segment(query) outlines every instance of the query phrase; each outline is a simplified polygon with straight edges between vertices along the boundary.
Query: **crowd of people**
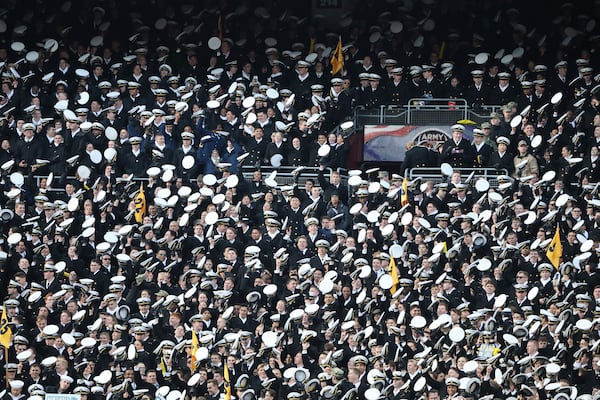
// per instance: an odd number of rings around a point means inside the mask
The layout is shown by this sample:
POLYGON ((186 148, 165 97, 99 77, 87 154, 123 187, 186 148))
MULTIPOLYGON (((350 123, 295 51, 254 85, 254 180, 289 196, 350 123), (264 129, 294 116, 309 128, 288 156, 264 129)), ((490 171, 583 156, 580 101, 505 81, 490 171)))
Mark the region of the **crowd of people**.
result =
POLYGON ((331 24, 301 5, 263 7, 225 2, 220 8, 152 2, 152 11, 135 2, 10 3, 0 11, 0 184, 0 293, 2 302, 0 366, 6 375, 2 400, 43 399, 46 394, 77 394, 83 399, 368 399, 518 399, 595 400, 600 386, 598 245, 600 241, 599 155, 600 125, 596 21, 569 2, 548 10, 554 23, 535 20, 527 4, 512 9, 501 1, 471 5, 432 0, 404 2, 366 0, 331 24), (467 140, 465 123, 457 123, 445 143, 411 143, 402 164, 361 170, 348 166, 349 136, 362 128, 352 123, 356 107, 405 106, 416 98, 418 102, 464 99, 473 111, 498 106, 467 140), (404 178, 418 167, 440 167, 440 179, 404 178), (277 168, 290 166, 292 184, 278 183, 277 168), (481 179, 484 169, 501 171, 496 180, 481 179), (345 62, 333 75, 338 48, 345 62))

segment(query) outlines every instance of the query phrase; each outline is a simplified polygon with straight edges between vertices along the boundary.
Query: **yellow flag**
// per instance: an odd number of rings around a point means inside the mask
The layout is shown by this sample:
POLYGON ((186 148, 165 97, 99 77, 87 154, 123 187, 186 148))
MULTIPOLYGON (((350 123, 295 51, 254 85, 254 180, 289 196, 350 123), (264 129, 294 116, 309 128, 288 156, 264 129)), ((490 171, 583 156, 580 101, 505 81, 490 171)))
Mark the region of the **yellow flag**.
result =
POLYGON ((167 371, 166 363, 165 362, 164 357, 165 356, 161 357, 160 364, 161 371, 163 375, 164 376, 167 371))
POLYGON ((10 343, 12 332, 9 326, 9 321, 6 312, 6 307, 4 307, 2 312, 0 324, 0 344, 6 349, 10 348, 10 343))
POLYGON ((229 373, 227 364, 225 362, 224 367, 224 382, 225 396, 225 400, 230 400, 231 396, 231 389, 229 373))
POLYGON ((135 211, 134 215, 137 223, 142 223, 146 212, 146 201, 145 194, 143 190, 143 184, 140 184, 140 190, 136 195, 134 199, 135 207, 135 211))
POLYGON ((199 341, 197 336, 195 332, 192 330, 191 334, 192 334, 191 355, 191 359, 192 363, 191 368, 192 373, 195 371, 196 367, 196 362, 197 362, 196 358, 196 354, 199 348, 199 341))
POLYGON ((556 231, 550 244, 546 252, 546 256, 554 267, 558 270, 560 263, 560 258, 561 260, 563 250, 561 241, 560 240, 560 229, 557 225, 556 231))
POLYGON ((392 278, 392 283, 393 281, 392 287, 390 288, 390 292, 392 295, 397 291, 398 283, 399 285, 399 280, 398 271, 396 266, 394 256, 390 257, 389 270, 390 268, 390 274, 392 278))
POLYGON ((339 38, 338 43, 334 52, 331 59, 332 73, 334 76, 343 70, 344 62, 344 58, 342 52, 342 45, 341 36, 339 36, 339 38))
POLYGON ((404 205, 408 204, 408 182, 406 178, 407 177, 405 177, 402 184, 401 191, 401 206, 406 206, 404 205))

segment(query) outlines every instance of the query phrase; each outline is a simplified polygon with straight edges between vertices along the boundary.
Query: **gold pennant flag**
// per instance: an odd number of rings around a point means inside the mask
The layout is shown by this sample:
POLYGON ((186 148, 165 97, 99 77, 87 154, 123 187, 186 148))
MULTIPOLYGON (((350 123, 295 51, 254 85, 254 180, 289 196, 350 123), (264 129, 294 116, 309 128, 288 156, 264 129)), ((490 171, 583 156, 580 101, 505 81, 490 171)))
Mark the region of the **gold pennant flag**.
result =
POLYGON ((390 289, 390 293, 393 295, 397 290, 399 282, 398 270, 397 269, 394 257, 392 257, 394 256, 390 257, 389 270, 390 268, 390 274, 392 278, 392 286, 390 289))
POLYGON ((192 336, 191 351, 191 369, 192 373, 195 371, 196 367, 196 362, 197 362, 196 358, 196 354, 199 348, 199 341, 197 336, 195 332, 192 330, 191 332, 192 336))
POLYGON ((408 181, 406 177, 405 177, 402 183, 401 192, 401 206, 404 206, 409 203, 408 198, 408 181))
POLYGON ((562 244, 560 240, 560 229, 557 225, 556 231, 550 244, 546 252, 546 256, 554 267, 558 270, 563 251, 562 244))
POLYGON ((11 329, 9 325, 9 321, 6 312, 6 307, 3 307, 0 324, 0 344, 7 350, 10 346, 11 337, 12 333, 11 329))
POLYGON ((338 44, 337 45, 331 59, 332 72, 333 76, 339 73, 343 70, 344 62, 344 58, 342 52, 342 45, 341 36, 339 36, 338 44))
POLYGON ((167 369, 165 361, 164 357, 164 355, 160 360, 160 365, 161 371, 164 377, 165 373, 166 375, 167 369))
POLYGON ((146 213, 146 201, 145 194, 143 188, 143 184, 140 184, 140 190, 136 195, 134 199, 135 207, 135 211, 134 216, 137 223, 142 223, 144 217, 146 213))
POLYGON ((230 380, 228 367, 226 363, 224 365, 224 382, 225 396, 225 400, 230 400, 231 398, 231 385, 230 380))

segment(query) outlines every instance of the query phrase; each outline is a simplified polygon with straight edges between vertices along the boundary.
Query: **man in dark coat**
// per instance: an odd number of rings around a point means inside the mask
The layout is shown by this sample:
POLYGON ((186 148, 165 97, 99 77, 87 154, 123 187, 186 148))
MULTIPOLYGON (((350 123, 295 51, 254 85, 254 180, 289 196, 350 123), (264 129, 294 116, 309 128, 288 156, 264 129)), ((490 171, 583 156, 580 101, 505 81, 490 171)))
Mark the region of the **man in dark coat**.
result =
POLYGON ((403 81, 403 67, 397 67, 392 70, 392 79, 386 87, 387 95, 387 100, 389 104, 400 105, 405 105, 408 100, 408 89, 407 85, 403 81))
POLYGON ((252 136, 248 135, 244 135, 242 141, 246 151, 249 153, 248 160, 246 160, 246 165, 254 166, 261 164, 266 151, 267 146, 268 142, 264 137, 264 129, 261 125, 257 125, 252 136))
POLYGON ((147 153, 141 149, 141 145, 142 139, 139 137, 131 137, 130 142, 132 147, 130 151, 124 154, 122 158, 119 161, 121 174, 128 174, 132 173, 136 177, 140 177, 144 176, 146 171, 150 164, 150 160, 147 153))
POLYGON ((487 144, 484 137, 484 132, 479 129, 474 129, 474 137, 472 145, 473 149, 474 158, 474 162, 473 166, 477 168, 487 166, 489 162, 491 156, 494 151, 491 145, 487 144))
POLYGON ((478 108, 489 103, 491 91, 490 87, 487 83, 483 82, 483 71, 479 70, 476 70, 471 72, 473 83, 467 87, 465 94, 467 101, 469 106, 473 108, 478 108))
POLYGON ((434 166, 437 162, 437 158, 433 152, 426 147, 426 141, 422 141, 411 147, 406 153, 405 157, 400 170, 400 175, 404 175, 404 172, 408 169, 419 167, 427 167, 434 166))
POLYGON ((370 91, 367 91, 367 101, 366 108, 376 108, 386 103, 386 93, 384 89, 380 85, 379 87, 381 76, 377 74, 369 74, 370 91))
POLYGON ((33 170, 31 169, 36 163, 36 158, 40 158, 42 153, 42 148, 39 141, 35 137, 35 129, 34 124, 28 123, 23 125, 23 134, 21 139, 15 144, 15 160, 20 170, 25 173, 28 173, 33 170))
POLYGON ((452 126, 452 138, 446 141, 443 146, 441 157, 441 163, 447 163, 457 168, 471 166, 473 161, 473 157, 472 148, 470 142, 464 138, 463 139, 464 126, 457 124, 452 126))
POLYGON ((314 83, 314 79, 309 70, 310 64, 304 60, 300 60, 296 65, 296 75, 292 77, 289 83, 289 89, 296 94, 296 101, 299 107, 304 109, 310 107, 311 87, 314 83))
POLYGON ((499 105, 503 105, 508 103, 516 98, 518 93, 516 89, 510 82, 510 73, 506 72, 502 72, 498 74, 498 84, 492 88, 490 98, 490 104, 499 105))
POLYGON ((505 168, 510 176, 514 171, 514 159, 513 155, 508 152, 508 147, 510 143, 509 139, 503 136, 496 139, 498 146, 498 150, 492 153, 490 157, 488 166, 500 170, 505 168))
POLYGON ((352 101, 349 95, 344 91, 343 84, 344 81, 340 78, 333 78, 331 81, 331 88, 328 96, 326 96, 324 104, 327 114, 324 128, 330 130, 334 128, 344 120, 348 116, 352 113, 352 101))

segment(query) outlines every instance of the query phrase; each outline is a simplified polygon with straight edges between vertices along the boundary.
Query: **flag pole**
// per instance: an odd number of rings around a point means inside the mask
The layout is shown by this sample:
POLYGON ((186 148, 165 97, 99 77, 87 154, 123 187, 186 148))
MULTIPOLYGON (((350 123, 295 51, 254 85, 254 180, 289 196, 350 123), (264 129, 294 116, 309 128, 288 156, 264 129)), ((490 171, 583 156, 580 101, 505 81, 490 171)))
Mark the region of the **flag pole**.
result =
MULTIPOLYGON (((4 323, 6 323, 7 328, 8 326, 8 317, 6 311, 6 307, 5 303, 3 303, 2 307, 2 317, 3 321, 1 321, 2 328, 4 328, 4 323)), ((5 360, 4 361, 5 365, 8 364, 9 353, 8 350, 9 343, 7 346, 5 343, 2 344, 4 348, 4 356, 5 360)), ((5 386, 8 390, 9 383, 8 376, 8 370, 9 369, 5 368, 5 386)), ((2 329, 3 331, 3 337, 4 335, 4 329, 2 329)), ((10 336, 9 339, 10 341, 10 336)))
MULTIPOLYGON (((8 379, 8 370, 6 367, 5 372, 5 385, 7 389, 9 384, 8 379)), ((6 347, 4 347, 5 364, 8 364, 8 348, 6 347)))

